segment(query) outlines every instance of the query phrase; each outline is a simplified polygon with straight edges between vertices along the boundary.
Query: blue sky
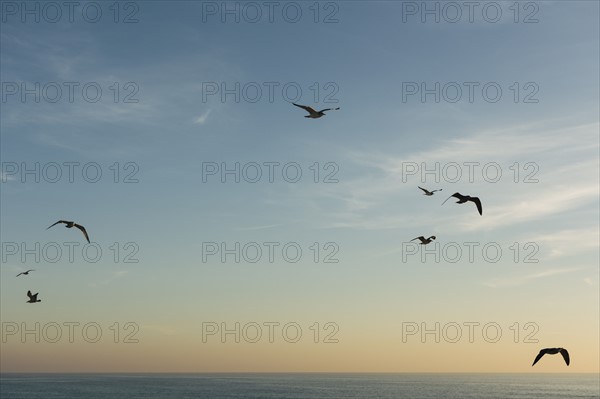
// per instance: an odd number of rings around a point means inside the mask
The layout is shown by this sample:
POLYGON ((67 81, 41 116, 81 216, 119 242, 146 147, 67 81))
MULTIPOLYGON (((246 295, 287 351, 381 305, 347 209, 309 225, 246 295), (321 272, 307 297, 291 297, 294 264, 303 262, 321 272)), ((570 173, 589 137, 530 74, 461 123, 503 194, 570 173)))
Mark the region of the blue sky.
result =
MULTIPOLYGON (((302 367, 284 363, 272 353, 264 367, 248 365, 248 353, 231 354, 230 363, 185 363, 184 371, 272 371, 432 371, 427 364, 415 369, 392 361, 403 346, 394 333, 402 321, 497 321, 506 329, 514 322, 537 322, 541 346, 579 345, 574 371, 598 371, 598 354, 599 31, 597 2, 537 2, 536 23, 514 23, 511 2, 497 2, 504 14, 498 23, 487 22, 478 11, 474 22, 438 23, 405 14, 401 2, 322 2, 320 18, 333 10, 338 23, 314 23, 310 2, 292 3, 304 12, 298 23, 289 23, 276 11, 274 22, 220 21, 221 15, 203 15, 203 2, 137 2, 136 23, 114 23, 108 3, 102 3, 103 18, 91 24, 75 14, 75 22, 37 23, 8 14, 1 27, 3 92, 8 85, 78 82, 73 103, 64 94, 57 103, 10 95, 1 103, 2 243, 41 244, 81 240, 77 232, 58 227, 44 229, 59 218, 83 223, 104 253, 97 264, 81 260, 37 263, 12 255, 2 262, 2 321, 69 320, 136 321, 146 343, 165 338, 200 343, 197 324, 205 320, 227 321, 270 320, 336 321, 341 341, 334 350, 373 355, 372 364, 326 362, 322 369, 310 365, 332 354, 319 348, 302 367), (298 243, 304 251, 299 263, 284 262, 279 254, 274 262, 220 262, 218 255, 203 263, 203 243, 298 243), (484 260, 480 250, 472 263, 462 257, 457 263, 410 256, 403 262, 404 243, 419 235, 436 235, 440 249, 449 243, 498 243, 504 254, 496 264, 484 260), (208 161, 226 165, 273 162, 301 165, 302 177, 298 183, 285 182, 278 167, 272 184, 264 177, 256 183, 226 181, 210 175, 203 183, 202 168, 208 161), (7 175, 7 163, 31 166, 38 162, 43 166, 51 162, 98 163, 104 172, 98 183, 88 183, 77 173, 73 184, 64 177, 57 183, 21 181, 21 175, 7 175), (478 162, 473 181, 404 175, 410 165, 436 165, 447 166, 478 162), (410 96, 403 102, 403 87, 413 83, 433 88, 436 82, 461 86, 463 97, 455 102, 410 96), (208 84, 234 88, 237 81, 243 89, 256 83, 265 89, 257 102, 205 93, 208 84), (296 102, 317 108, 342 107, 317 120, 303 119, 304 111, 293 106, 280 88, 291 83, 303 89, 296 102), (472 205, 439 204, 455 191, 481 197, 485 211, 480 217, 472 205), (113 262, 111 244, 135 244, 139 263, 113 262), (334 242, 338 263, 313 262, 310 246, 317 241, 320 247, 334 242), (535 243, 537 263, 514 262, 511 247, 516 241, 522 252, 526 243, 535 243), (114 183, 112 166, 117 162, 123 179, 127 162, 135 163, 137 183, 114 183), (100 102, 84 101, 80 88, 91 81, 103 89, 100 102), (481 166, 496 162, 503 176, 496 184, 485 181, 481 166), (322 177, 335 166, 337 183, 314 183, 312 166, 316 161, 322 177), (498 102, 485 101, 480 88, 490 83, 503 90, 498 102), (33 309, 25 303, 28 288, 39 290, 43 302, 33 309), (432 197, 424 197, 417 186, 444 189, 432 197), (465 81, 475 84, 473 102, 468 102, 465 81), (29 267, 37 270, 25 280, 13 276, 29 267), (135 87, 137 104, 121 101, 135 87), (268 100, 265 81, 275 85, 273 101, 268 100), (513 181, 514 163, 519 162, 519 182, 513 181), (524 183, 525 176, 534 171, 537 182, 524 183), (115 81, 120 90, 118 103, 113 101, 115 81), (375 356, 379 344, 392 350, 375 356), (515 81, 520 90, 517 103, 513 98, 515 81), (531 92, 538 103, 523 102, 531 92), (321 94, 314 100, 315 82, 321 94)), ((539 345, 507 343, 497 367, 481 357, 484 371, 522 371, 539 345), (525 359, 524 366, 509 363, 514 350, 525 359)), ((2 359, 2 370, 31 370, 14 359, 36 346, 2 343, 10 354, 2 359)), ((435 356, 436 347, 417 343, 410 350, 435 356)), ((148 371, 143 362, 132 362, 127 370, 148 371)), ((232 348, 214 344, 215 356, 232 348)), ((167 362, 161 371, 183 371, 167 362)), ((461 371, 479 371, 475 362, 461 371)), ((81 368, 98 370, 81 359, 81 368)))

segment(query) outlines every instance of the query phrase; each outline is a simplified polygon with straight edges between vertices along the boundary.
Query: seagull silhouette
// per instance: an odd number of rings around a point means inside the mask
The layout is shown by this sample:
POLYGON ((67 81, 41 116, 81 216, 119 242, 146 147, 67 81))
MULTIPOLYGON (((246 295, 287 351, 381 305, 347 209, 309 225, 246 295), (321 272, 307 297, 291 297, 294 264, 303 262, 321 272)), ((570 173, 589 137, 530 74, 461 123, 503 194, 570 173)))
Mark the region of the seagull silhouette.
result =
POLYGON ((41 300, 37 299, 37 297, 39 293, 33 294, 32 295, 31 291, 28 291, 27 294, 28 298, 29 296, 29 301, 26 302, 28 303, 32 303, 41 302, 41 300))
POLYGON ((424 195, 428 196, 432 196, 436 191, 442 191, 442 189, 439 189, 431 191, 428 190, 419 186, 417 187, 423 191, 424 191, 424 195))
POLYGON ((417 239, 421 241, 420 245, 426 245, 430 243, 437 238, 435 237, 437 236, 430 236, 430 237, 426 239, 424 236, 420 236, 410 241, 418 240, 417 239))
POLYGON ((292 104, 305 110, 310 114, 305 116, 305 118, 311 118, 316 119, 325 116, 325 111, 335 110, 339 110, 340 108, 339 107, 335 108, 331 108, 323 109, 319 111, 317 111, 311 107, 294 103, 292 103, 292 104))
POLYGON ((34 269, 30 269, 24 272, 19 273, 16 277, 19 277, 21 275, 28 275, 29 273, 30 272, 36 270, 34 269))
POLYGON ((454 197, 460 200, 455 203, 461 204, 470 201, 475 203, 477 207, 477 209, 480 215, 482 215, 482 205, 480 199, 477 197, 472 197, 467 195, 463 195, 457 192, 456 192, 445 200, 442 204, 442 205, 449 199, 453 197, 454 197))
POLYGON ((70 228, 75 227, 82 231, 88 243, 90 243, 89 237, 86 230, 83 226, 78 224, 71 221, 68 221, 60 220, 55 223, 47 228, 48 229, 60 223, 64 223, 66 228, 70 228))
POLYGON ((567 367, 570 363, 570 359, 569 354, 567 350, 563 348, 545 348, 547 349, 542 349, 536 357, 532 365, 532 367, 546 354, 551 354, 551 355, 555 354, 560 353, 564 359, 567 365, 567 367))

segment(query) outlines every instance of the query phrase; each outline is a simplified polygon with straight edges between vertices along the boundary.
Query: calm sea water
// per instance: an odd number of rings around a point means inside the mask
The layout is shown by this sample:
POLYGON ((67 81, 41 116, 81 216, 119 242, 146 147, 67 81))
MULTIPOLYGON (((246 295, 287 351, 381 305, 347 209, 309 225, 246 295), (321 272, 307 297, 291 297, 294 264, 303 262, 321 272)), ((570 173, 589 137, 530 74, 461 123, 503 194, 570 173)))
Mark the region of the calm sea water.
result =
POLYGON ((375 374, 44 374, 1 374, 0 379, 0 397, 8 399, 46 399, 59 398, 64 399, 125 398, 129 399, 246 398, 268 399, 359 398, 363 399, 410 398, 460 399, 469 398, 520 398, 525 399, 548 398, 600 398, 600 376, 595 374, 375 374))

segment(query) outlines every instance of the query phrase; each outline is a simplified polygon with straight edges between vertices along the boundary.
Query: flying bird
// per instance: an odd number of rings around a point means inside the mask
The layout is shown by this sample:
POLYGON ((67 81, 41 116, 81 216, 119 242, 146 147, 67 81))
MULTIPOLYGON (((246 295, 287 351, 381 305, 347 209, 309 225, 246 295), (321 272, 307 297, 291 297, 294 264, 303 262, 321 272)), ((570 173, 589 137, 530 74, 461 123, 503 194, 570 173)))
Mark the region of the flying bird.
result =
POLYGON ((60 223, 64 223, 66 228, 70 228, 75 227, 82 231, 88 243, 90 243, 89 237, 86 230, 83 226, 78 224, 71 221, 68 221, 60 220, 55 223, 47 228, 48 229, 60 223))
POLYGON ((28 303, 32 303, 41 302, 41 300, 37 299, 37 297, 39 293, 33 294, 28 289, 27 296, 29 297, 29 301, 26 302, 28 303))
POLYGON ((410 241, 418 240, 417 239, 421 241, 420 245, 426 245, 430 243, 437 238, 435 237, 437 236, 430 236, 430 237, 426 239, 424 236, 420 236, 410 241))
POLYGON ((472 197, 467 195, 463 195, 457 192, 456 192, 445 200, 442 204, 442 205, 449 199, 453 197, 458 198, 456 199, 460 200, 455 203, 461 204, 466 202, 469 201, 474 202, 477 207, 477 209, 480 215, 482 215, 482 205, 480 199, 477 197, 472 197))
POLYGON ((547 349, 542 349, 536 357, 532 365, 533 367, 545 354, 549 354, 553 355, 559 353, 561 354, 564 359, 567 366, 570 364, 570 359, 569 354, 567 350, 563 348, 545 348, 547 349))
POLYGON ((30 269, 24 272, 19 273, 16 277, 19 277, 21 275, 28 275, 29 273, 30 272, 36 270, 34 269, 30 269))
POLYGON ((417 187, 423 191, 424 191, 424 195, 428 196, 432 196, 436 191, 442 191, 442 189, 439 189, 431 191, 428 190, 419 186, 417 187))
POLYGON ((323 109, 319 111, 317 111, 311 107, 294 103, 292 103, 292 104, 305 110, 310 114, 305 116, 305 118, 311 118, 316 119, 325 116, 325 111, 335 110, 339 110, 340 108, 339 107, 335 108, 331 108, 323 109))

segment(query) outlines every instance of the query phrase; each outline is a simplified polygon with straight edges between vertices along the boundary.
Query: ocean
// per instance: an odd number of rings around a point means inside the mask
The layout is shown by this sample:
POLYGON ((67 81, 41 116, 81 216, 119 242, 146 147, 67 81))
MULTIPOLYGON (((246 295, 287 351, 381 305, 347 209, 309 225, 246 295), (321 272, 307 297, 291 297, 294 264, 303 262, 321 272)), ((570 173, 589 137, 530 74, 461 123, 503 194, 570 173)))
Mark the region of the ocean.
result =
POLYGON ((517 398, 521 399, 552 398, 600 398, 600 375, 596 374, 11 374, 0 374, 0 398, 5 399, 93 399, 97 398, 152 399, 225 398, 238 399, 247 398, 266 399, 270 398, 287 399, 345 398, 378 399, 409 398, 414 399, 517 398))

